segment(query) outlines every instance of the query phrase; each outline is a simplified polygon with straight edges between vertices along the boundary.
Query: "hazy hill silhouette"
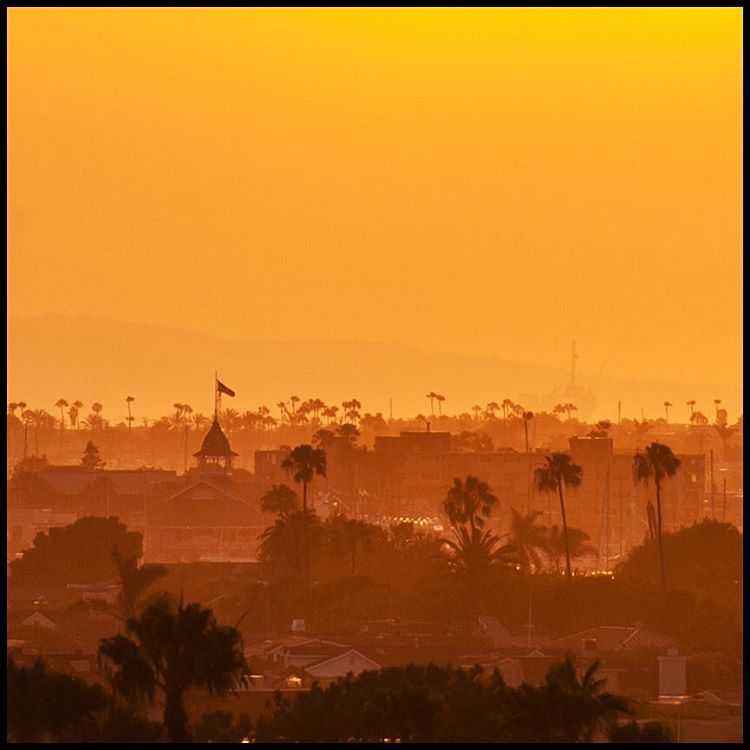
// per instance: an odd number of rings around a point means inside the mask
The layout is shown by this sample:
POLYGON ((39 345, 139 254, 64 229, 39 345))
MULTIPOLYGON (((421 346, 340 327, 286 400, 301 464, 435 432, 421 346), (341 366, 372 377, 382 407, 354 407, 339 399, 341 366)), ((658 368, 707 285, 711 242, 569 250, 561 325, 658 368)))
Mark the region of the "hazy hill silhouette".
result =
MULTIPOLYGON (((167 413, 175 401, 190 403, 196 411, 212 411, 213 370, 239 394, 225 402, 239 409, 254 408, 263 402, 270 407, 292 394, 334 402, 356 397, 363 403, 363 411, 388 413, 390 396, 393 400, 394 417, 430 413, 425 394, 434 389, 445 395, 444 413, 467 412, 472 405, 506 397, 517 400, 521 393, 546 393, 566 380, 565 369, 497 359, 428 352, 404 345, 346 340, 234 341, 155 324, 145 325, 90 317, 38 316, 8 316, 8 397, 49 409, 59 397, 82 399, 88 408, 94 399, 104 404, 104 416, 116 423, 126 414, 124 398, 128 394, 135 396, 134 415, 153 417, 167 413)), ((739 387, 722 384, 696 385, 586 377, 585 367, 580 375, 597 396, 597 415, 615 417, 618 397, 623 399, 623 416, 639 416, 642 403, 651 418, 663 415, 662 401, 668 397, 677 405, 690 398, 705 401, 705 412, 711 414, 710 399, 721 397, 734 420, 740 403, 739 387)))

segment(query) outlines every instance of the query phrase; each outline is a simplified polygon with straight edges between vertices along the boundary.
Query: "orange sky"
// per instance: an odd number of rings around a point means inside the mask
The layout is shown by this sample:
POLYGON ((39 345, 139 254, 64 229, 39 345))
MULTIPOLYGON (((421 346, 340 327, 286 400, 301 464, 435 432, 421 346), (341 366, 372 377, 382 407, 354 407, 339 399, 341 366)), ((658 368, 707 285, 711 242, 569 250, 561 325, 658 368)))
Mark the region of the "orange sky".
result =
POLYGON ((604 363, 613 376, 741 382, 741 11, 737 9, 371 9, 182 9, 14 9, 9 11, 8 310, 13 314, 93 315, 133 322, 150 321, 239 339, 350 338, 411 344, 421 348, 567 366, 572 338, 592 370, 604 363))

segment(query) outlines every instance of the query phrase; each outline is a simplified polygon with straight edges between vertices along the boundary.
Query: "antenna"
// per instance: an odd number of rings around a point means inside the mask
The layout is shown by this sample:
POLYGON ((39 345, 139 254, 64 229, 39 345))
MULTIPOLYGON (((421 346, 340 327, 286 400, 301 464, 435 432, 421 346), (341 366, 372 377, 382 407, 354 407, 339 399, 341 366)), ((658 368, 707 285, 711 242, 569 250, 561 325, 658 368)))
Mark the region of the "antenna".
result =
POLYGON ((573 387, 575 386, 576 374, 576 359, 579 357, 576 353, 576 342, 572 341, 572 346, 571 375, 570 386, 573 387))

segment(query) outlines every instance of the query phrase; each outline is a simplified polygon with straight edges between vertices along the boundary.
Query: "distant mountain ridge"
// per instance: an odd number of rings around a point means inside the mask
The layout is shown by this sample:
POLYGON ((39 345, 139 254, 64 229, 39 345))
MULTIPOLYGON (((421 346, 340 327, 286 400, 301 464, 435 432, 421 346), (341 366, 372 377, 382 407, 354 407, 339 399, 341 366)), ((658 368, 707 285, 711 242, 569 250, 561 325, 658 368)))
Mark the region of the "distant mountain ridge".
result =
MULTIPOLYGON (((104 319, 55 316, 8 316, 8 398, 53 411, 57 399, 82 400, 88 408, 94 400, 104 404, 103 415, 116 423, 126 415, 125 396, 135 396, 134 415, 152 418, 170 412, 174 402, 187 402, 197 411, 209 412, 213 409, 212 390, 215 369, 226 384, 238 392, 235 399, 225 397, 224 405, 244 410, 265 403, 276 413, 275 404, 293 394, 302 398, 319 397, 330 404, 357 397, 367 412, 389 414, 389 401, 392 397, 394 418, 430 412, 425 393, 434 390, 445 395, 444 413, 467 412, 472 405, 510 398, 517 402, 521 393, 547 393, 568 376, 562 368, 504 361, 497 358, 426 352, 406 345, 345 340, 235 341, 155 324, 126 323, 104 319)), ((686 400, 696 398, 702 411, 712 417, 713 397, 721 397, 734 421, 741 406, 741 389, 726 383, 682 384, 652 381, 628 381, 602 377, 587 377, 584 369, 579 378, 596 394, 598 418, 616 418, 617 400, 623 400, 623 416, 639 416, 642 404, 651 418, 663 415, 663 400, 672 400, 675 417, 686 400)))

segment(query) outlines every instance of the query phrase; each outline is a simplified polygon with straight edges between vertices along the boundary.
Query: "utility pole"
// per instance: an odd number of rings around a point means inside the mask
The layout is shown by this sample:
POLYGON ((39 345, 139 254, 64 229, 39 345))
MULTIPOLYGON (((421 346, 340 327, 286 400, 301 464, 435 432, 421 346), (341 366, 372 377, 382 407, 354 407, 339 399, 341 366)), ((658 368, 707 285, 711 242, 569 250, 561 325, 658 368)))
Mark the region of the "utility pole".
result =
POLYGON ((621 421, 621 401, 618 401, 618 413, 617 424, 619 425, 621 421))
POLYGON ((727 481, 725 476, 723 479, 723 522, 726 523, 727 517, 726 519, 727 507, 727 481))
POLYGON ((714 470, 714 452, 711 448, 710 455, 710 472, 711 494, 711 518, 715 520, 715 493, 714 470))
POLYGON ((389 399, 389 417, 391 423, 393 420, 393 401, 392 397, 390 398, 389 399))

